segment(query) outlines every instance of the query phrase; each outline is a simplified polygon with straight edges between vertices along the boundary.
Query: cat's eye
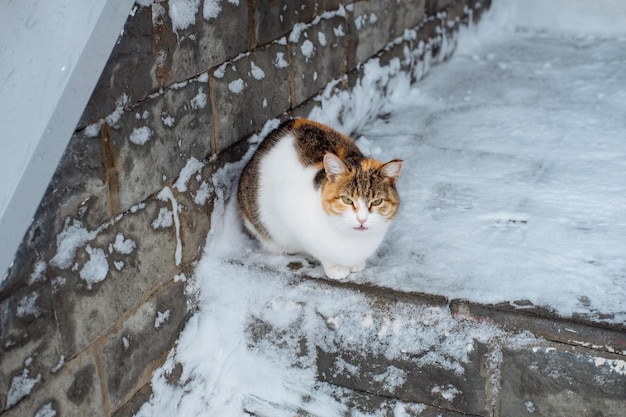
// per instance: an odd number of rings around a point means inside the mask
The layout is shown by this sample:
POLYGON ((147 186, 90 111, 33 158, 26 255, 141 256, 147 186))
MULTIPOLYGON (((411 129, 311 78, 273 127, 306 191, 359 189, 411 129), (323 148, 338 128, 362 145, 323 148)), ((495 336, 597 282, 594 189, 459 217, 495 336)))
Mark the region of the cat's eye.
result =
POLYGON ((346 196, 342 196, 341 199, 343 203, 347 205, 351 205, 353 204, 353 200, 350 198, 346 196))
POLYGON ((372 206, 378 206, 382 204, 383 200, 382 198, 378 198, 376 199, 371 201, 370 204, 372 206))

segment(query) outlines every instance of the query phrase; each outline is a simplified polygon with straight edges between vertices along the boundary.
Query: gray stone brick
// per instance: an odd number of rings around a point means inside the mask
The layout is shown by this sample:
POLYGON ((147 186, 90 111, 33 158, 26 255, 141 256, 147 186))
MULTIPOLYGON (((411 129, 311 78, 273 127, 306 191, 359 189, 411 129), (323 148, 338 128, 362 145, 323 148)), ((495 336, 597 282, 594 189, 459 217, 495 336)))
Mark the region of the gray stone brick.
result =
POLYGON ((412 29, 419 25, 424 18, 425 14, 425 4, 426 0, 400 0, 391 10, 392 14, 391 35, 391 39, 401 36, 405 29, 412 29))
POLYGON ((337 16, 329 19, 321 18, 318 22, 292 34, 289 39, 289 49, 292 66, 292 105, 296 106, 315 95, 327 84, 345 71, 346 61, 347 28, 345 18, 337 16))
POLYGON ((112 414, 112 417, 131 417, 135 416, 142 406, 149 400, 152 393, 152 389, 150 384, 148 383, 138 390, 128 402, 118 409, 112 414))
POLYGON ((98 349, 104 360, 103 360, 111 409, 116 409, 129 400, 133 393, 149 382, 153 370, 160 366, 176 340, 187 316, 187 304, 184 294, 184 283, 180 281, 165 288, 142 304, 122 323, 118 330, 110 335, 106 344, 98 349))
POLYGON ((150 99, 140 102, 130 110, 124 112, 112 129, 113 145, 111 160, 118 161, 113 164, 114 178, 119 183, 114 189, 109 182, 109 200, 116 199, 113 215, 126 210, 159 190, 162 184, 175 178, 191 156, 201 161, 212 153, 211 140, 211 108, 208 75, 204 74, 191 81, 179 83, 150 99))
POLYGON ((146 7, 136 7, 129 17, 125 25, 124 30, 113 50, 79 122, 78 128, 83 127, 109 114, 115 110, 117 102, 124 93, 130 98, 130 102, 140 99, 159 88, 156 71, 157 53, 153 36, 151 9, 146 7))
POLYGON ((296 2, 288 0, 251 0, 251 6, 253 7, 254 21, 254 38, 257 45, 263 45, 273 41, 287 34, 293 28, 296 23, 307 23, 311 21, 314 15, 321 7, 321 0, 303 0, 296 2))
POLYGON ((349 16, 349 23, 348 27, 350 38, 350 48, 348 54, 348 70, 354 69, 357 65, 362 63, 383 49, 391 39, 391 29, 392 15, 389 3, 376 0, 364 0, 352 4, 352 10, 349 16))
POLYGON ((572 345, 587 346, 594 346, 594 349, 610 352, 626 352, 626 332, 624 326, 606 324, 601 327, 597 327, 598 322, 566 319, 559 317, 552 312, 533 305, 528 302, 520 301, 510 304, 494 306, 487 306, 458 301, 453 301, 450 307, 454 314, 471 317, 477 320, 489 320, 511 331, 522 331, 527 330, 538 336, 548 340, 572 345), (519 306, 522 310, 516 309, 513 305, 519 306))
POLYGON ((56 416, 82 417, 86 416, 101 417, 107 416, 107 410, 102 407, 102 391, 95 361, 89 353, 84 353, 63 365, 58 372, 53 375, 43 378, 41 384, 23 401, 2 415, 14 417, 34 417, 38 411, 56 412, 56 416))
POLYGON ((159 75, 162 79, 161 85, 166 86, 194 77, 248 50, 249 45, 248 34, 248 6, 246 1, 235 2, 222 1, 218 3, 220 9, 218 15, 214 16, 208 13, 201 2, 195 23, 186 28, 174 30, 168 12, 170 3, 164 2, 160 3, 165 12, 157 44, 159 56, 164 63, 162 70, 159 75))
POLYGON ((318 377, 323 381, 358 391, 365 392, 388 398, 393 398, 412 403, 421 403, 453 411, 479 415, 487 413, 486 378, 482 372, 488 347, 479 343, 475 343, 471 358, 464 366, 464 371, 460 373, 444 369, 444 367, 431 365, 417 365, 413 358, 407 357, 400 360, 390 360, 384 357, 373 356, 367 352, 346 351, 336 352, 327 352, 318 348, 318 377), (397 373, 405 376, 400 383, 389 383, 385 375, 392 377, 397 373), (352 367, 359 369, 358 374, 350 373, 352 367))
POLYGON ((589 417, 595 416, 614 417, 623 416, 626 409, 626 363, 623 356, 597 352, 583 348, 556 344, 525 349, 504 349, 501 373, 501 386, 500 415, 504 417, 522 416, 526 415, 552 417, 568 417, 572 416, 589 417))
POLYGON ((177 273, 177 267, 173 261, 177 246, 176 234, 173 226, 153 228, 152 224, 163 210, 172 211, 171 202, 152 199, 134 213, 130 212, 77 249, 76 255, 68 269, 56 268, 56 275, 64 279, 65 284, 59 287, 53 297, 59 328, 63 336, 64 350, 67 357, 71 357, 83 349, 96 338, 100 336, 127 311, 133 308, 157 286, 171 279, 177 273), (106 274, 101 281, 91 283, 80 277, 88 262, 103 262, 106 274), (123 241, 133 240, 135 247, 129 254, 122 253, 113 247, 120 233, 123 241))
POLYGON ((256 49, 249 54, 240 57, 223 65, 213 72, 210 78, 211 99, 214 117, 213 122, 215 142, 213 148, 215 152, 220 152, 258 129, 268 120, 278 116, 290 108, 289 85, 289 65, 285 66, 288 56, 288 51, 286 43, 274 42, 263 48, 256 49))
POLYGON ((468 415, 466 414, 429 406, 421 403, 417 403, 403 402, 399 400, 391 398, 378 396, 374 394, 365 392, 339 388, 332 394, 340 401, 348 407, 347 417, 367 415, 374 415, 382 417, 396 417, 400 416, 411 417, 463 417, 468 415))
POLYGON ((447 5, 441 10, 445 12, 444 26, 450 36, 459 29, 460 24, 466 23, 468 17, 465 12, 466 2, 465 0, 457 0, 447 5))
POLYGON ((50 285, 44 274, 38 283, 31 285, 26 285, 12 292, 9 297, 0 303, 0 410, 15 404, 22 399, 11 386, 17 384, 21 381, 30 381, 34 383, 33 390, 37 388, 41 383, 54 373, 55 366, 63 361, 64 356, 61 347, 61 342, 54 318, 50 297, 50 285))

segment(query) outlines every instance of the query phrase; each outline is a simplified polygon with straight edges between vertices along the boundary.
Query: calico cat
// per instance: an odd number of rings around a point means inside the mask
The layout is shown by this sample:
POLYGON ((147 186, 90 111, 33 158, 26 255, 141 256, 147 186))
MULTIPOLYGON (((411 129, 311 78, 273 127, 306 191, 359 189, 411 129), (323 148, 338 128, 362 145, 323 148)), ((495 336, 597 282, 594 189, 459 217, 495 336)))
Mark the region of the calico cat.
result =
POLYGON ((399 201, 396 182, 404 161, 396 159, 384 164, 374 159, 365 157, 351 139, 330 127, 305 119, 295 119, 283 123, 263 141, 243 171, 239 182, 238 203, 247 230, 260 241, 265 249, 274 253, 292 253, 301 252, 312 255, 320 261, 327 276, 333 279, 343 279, 351 273, 365 269, 366 259, 376 251, 398 209, 399 201))

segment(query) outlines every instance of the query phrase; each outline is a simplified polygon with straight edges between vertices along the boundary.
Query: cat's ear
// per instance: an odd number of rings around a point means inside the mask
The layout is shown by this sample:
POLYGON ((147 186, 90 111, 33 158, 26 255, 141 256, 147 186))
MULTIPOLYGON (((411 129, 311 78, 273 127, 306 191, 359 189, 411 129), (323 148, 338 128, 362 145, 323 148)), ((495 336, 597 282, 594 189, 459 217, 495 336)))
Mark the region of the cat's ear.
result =
POLYGON ((387 179, 393 184, 395 184, 397 180, 403 165, 403 160, 399 159, 395 159, 385 164, 379 169, 379 173, 387 179))
POLYGON ((340 158, 335 155, 331 153, 327 153, 324 157, 323 164, 324 162, 324 167, 327 177, 331 182, 335 182, 338 177, 347 173, 348 169, 345 164, 340 158))

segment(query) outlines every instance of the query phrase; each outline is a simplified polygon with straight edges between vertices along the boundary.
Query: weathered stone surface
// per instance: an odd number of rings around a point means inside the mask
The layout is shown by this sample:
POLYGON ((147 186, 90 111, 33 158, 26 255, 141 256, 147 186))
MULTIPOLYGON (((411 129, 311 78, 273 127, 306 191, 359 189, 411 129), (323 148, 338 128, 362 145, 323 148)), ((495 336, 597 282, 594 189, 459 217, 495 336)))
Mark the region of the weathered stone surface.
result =
POLYGON ((485 414, 487 402, 486 391, 486 377, 481 375, 487 352, 487 346, 476 343, 470 359, 464 366, 464 371, 460 373, 445 369, 441 366, 419 365, 409 356, 400 360, 390 360, 384 357, 373 356, 367 352, 351 352, 343 350, 339 353, 318 349, 318 375, 321 380, 335 385, 390 398, 396 398, 405 402, 422 403, 459 412, 475 414, 485 414), (359 369, 358 373, 350 372, 352 368, 359 369))
POLYGON ((374 394, 366 392, 356 391, 348 389, 337 388, 334 394, 336 398, 344 404, 348 406, 349 411, 346 417, 357 416, 368 414, 383 417, 396 417, 400 416, 409 417, 460 417, 467 416, 467 414, 457 412, 429 406, 421 403, 413 403, 405 402, 391 398, 378 396, 374 394))
POLYGON ((116 409, 129 399, 142 386, 149 382, 153 370, 161 365, 183 326, 188 313, 186 300, 184 294, 184 283, 180 281, 170 285, 138 307, 121 325, 117 331, 111 334, 107 343, 99 353, 103 356, 103 360, 111 409, 116 409))
POLYGON ((34 416, 40 411, 43 415, 51 415, 77 417, 89 416, 98 417, 108 415, 107 410, 102 407, 102 391, 95 361, 89 353, 85 353, 64 364, 54 375, 42 378, 42 382, 30 394, 27 401, 23 401, 13 408, 7 411, 3 415, 19 417, 34 416))
POLYGON ((290 107, 289 86, 289 67, 285 65, 288 55, 286 42, 274 42, 263 48, 257 49, 246 55, 225 64, 213 72, 210 78, 211 100, 213 110, 214 144, 213 149, 217 152, 225 149, 239 140, 249 135, 262 126, 266 121, 279 115, 284 112, 290 107))
POLYGON ((391 8, 392 17, 392 21, 390 29, 390 38, 393 39, 402 35, 405 29, 412 29, 419 25, 425 15, 425 6, 426 0, 400 0, 395 7, 391 8))
POLYGON ((175 226, 159 227, 155 229, 152 225, 155 220, 171 215, 172 205, 171 201, 160 201, 155 199, 148 202, 133 213, 128 213, 77 250, 75 257, 70 263, 70 269, 58 268, 56 272, 64 280, 53 297, 59 328, 63 336, 65 357, 70 357, 81 350, 119 319, 123 314, 142 301, 153 288, 171 279, 176 273, 177 269, 174 260, 177 244, 175 226), (90 264, 93 268, 98 265, 107 273, 103 276, 90 269, 90 264), (94 282, 93 273, 99 280, 94 282), (124 242, 119 247, 115 242, 124 242))
POLYGON ((111 417, 131 417, 135 416, 142 406, 145 403, 149 400, 152 393, 151 385, 148 383, 142 387, 139 391, 137 391, 129 401, 113 413, 111 417))
POLYGON ((33 381, 35 389, 50 376, 55 366, 63 360, 60 337, 56 325, 50 299, 50 285, 45 275, 41 275, 39 282, 21 287, 0 303, 0 410, 10 406, 14 406, 21 398, 14 389, 22 381, 33 381))
POLYGON ((350 37, 350 48, 348 54, 348 70, 354 69, 359 64, 361 64, 384 48, 391 39, 391 28, 392 16, 389 2, 383 2, 376 0, 365 0, 353 3, 353 9, 350 15, 348 28, 350 37))
POLYGON ((175 179, 191 157, 202 160, 212 153, 211 140, 211 108, 208 75, 204 74, 190 81, 177 84, 151 99, 139 103, 131 110, 124 112, 118 123, 114 125, 111 131, 111 147, 107 155, 113 162, 107 178, 108 200, 113 215, 127 210, 131 207, 159 190, 165 182, 175 179))
POLYGON ((321 10, 321 0, 306 0, 295 2, 288 0, 252 0, 251 4, 253 8, 254 20, 254 38, 257 45, 263 45, 273 41, 285 35, 293 28, 296 23, 307 23, 311 21, 316 11, 321 10))
POLYGON ((538 347, 527 349, 504 349, 501 373, 501 386, 500 415, 504 417, 529 415, 550 417, 573 416, 590 417, 594 416, 613 417, 623 416, 626 409, 626 362, 623 356, 600 353, 583 348, 555 344, 547 347, 538 347))
POLYGON ((316 23, 306 27, 289 38, 289 51, 291 58, 291 75, 292 105, 296 106, 318 93, 318 91, 344 71, 346 64, 346 20, 342 17, 337 16, 329 19, 323 18, 316 23))
POLYGON ((248 3, 244 2, 221 1, 215 2, 216 8, 208 8, 201 3, 194 23, 186 28, 173 28, 169 13, 169 3, 161 2, 163 13, 157 45, 159 57, 163 63, 159 74, 162 86, 168 86, 174 83, 192 78, 248 50, 248 3))
POLYGON ((444 17, 445 24, 444 26, 449 34, 452 34, 456 32, 461 24, 466 22, 468 16, 466 15, 465 10, 466 6, 466 1, 457 0, 457 1, 447 4, 443 10, 445 13, 445 19, 444 17))
POLYGON ((521 309, 517 309, 512 306, 502 307, 480 305, 459 301, 452 301, 450 308, 454 314, 475 318, 477 320, 488 320, 498 324, 511 331, 522 331, 527 330, 548 340, 555 341, 571 345, 592 346, 596 349, 611 352, 626 352, 626 332, 622 326, 602 327, 590 322, 586 323, 563 319, 549 311, 535 307, 526 303, 519 302, 521 309))
POLYGON ((113 112, 124 95, 127 97, 127 103, 143 98, 159 87, 155 72, 157 56, 152 26, 152 12, 150 8, 144 7, 135 7, 128 18, 123 31, 103 71, 78 125, 78 128, 83 127, 113 112))

